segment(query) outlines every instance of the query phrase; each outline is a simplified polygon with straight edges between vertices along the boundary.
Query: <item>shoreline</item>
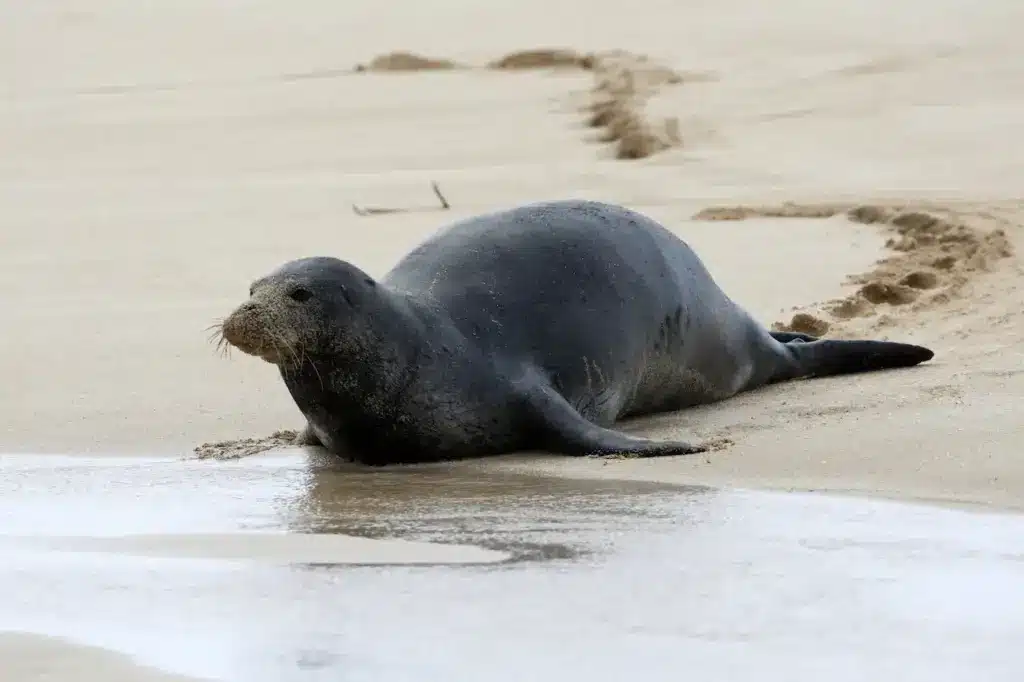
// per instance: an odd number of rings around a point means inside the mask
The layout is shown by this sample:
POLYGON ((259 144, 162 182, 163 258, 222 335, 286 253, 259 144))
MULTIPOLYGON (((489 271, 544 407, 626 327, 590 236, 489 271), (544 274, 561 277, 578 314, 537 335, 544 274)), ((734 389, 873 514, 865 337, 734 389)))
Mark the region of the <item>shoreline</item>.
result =
MULTIPOLYGON (((469 478, 475 473, 494 475, 521 475, 572 481, 634 482, 741 492, 783 494, 790 493, 807 494, 866 501, 875 500, 977 512, 1015 515, 1024 513, 1024 502, 1011 495, 994 495, 965 490, 951 491, 947 494, 933 490, 898 490, 878 485, 859 485, 850 481, 811 480, 798 477, 768 481, 747 477, 689 476, 679 470, 660 475, 637 470, 625 470, 629 460, 612 458, 608 460, 583 460, 540 454, 535 457, 515 453, 507 455, 457 462, 444 462, 415 465, 398 465, 394 470, 447 470, 469 478), (617 472, 604 471, 608 466, 620 463, 617 472)), ((6 457, 21 460, 40 460, 40 466, 46 466, 46 460, 59 459, 67 466, 87 466, 91 463, 106 464, 113 462, 203 464, 214 463, 227 464, 248 462, 264 457, 294 458, 297 465, 310 470, 320 467, 334 468, 330 456, 296 447, 284 447, 237 458, 199 458, 191 454, 177 455, 141 454, 137 451, 113 451, 102 454, 83 454, 52 452, 0 452, 0 470, 6 457)), ((361 474, 379 470, 357 468, 361 474)), ((344 467, 356 467, 345 462, 344 467)))

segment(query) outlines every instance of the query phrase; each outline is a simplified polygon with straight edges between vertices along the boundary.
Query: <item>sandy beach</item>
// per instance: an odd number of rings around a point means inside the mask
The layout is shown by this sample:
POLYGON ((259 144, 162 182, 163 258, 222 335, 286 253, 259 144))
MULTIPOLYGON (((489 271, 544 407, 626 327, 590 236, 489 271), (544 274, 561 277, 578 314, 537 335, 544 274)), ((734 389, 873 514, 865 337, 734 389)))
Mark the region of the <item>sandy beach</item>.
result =
MULTIPOLYGON (((512 475, 843 493, 1014 511, 1024 510, 1024 269, 1020 257, 1024 232, 1024 41, 1024 5, 1008 0, 909 2, 814 0, 613 3, 563 0, 476 3, 454 0, 401 5, 365 2, 53 0, 0 3, 0 368, 5 378, 0 455, 214 457, 194 467, 275 445, 289 451, 286 431, 303 425, 273 366, 239 353, 223 358, 208 340, 208 327, 244 299, 251 281, 288 259, 323 253, 348 259, 376 277, 438 226, 463 217, 532 200, 573 197, 619 202, 663 221, 697 250, 724 289, 766 324, 840 338, 867 337, 919 343, 935 349, 935 360, 910 370, 782 384, 699 409, 629 422, 627 432, 714 442, 708 454, 659 460, 580 460, 533 453, 433 467, 462 477, 512 475)), ((98 680, 182 680, 104 648, 0 627, 0 677, 6 680, 78 679, 83 666, 98 680)), ((175 545, 153 536, 88 545, 110 553, 248 555, 252 551, 192 519, 175 545)), ((270 557, 349 551, 294 539, 263 548, 270 557)), ((1017 624, 1007 609, 1002 620, 1008 643, 1017 624)), ((858 648, 837 638, 837 652, 858 648)))
POLYGON ((443 221, 543 197, 587 197, 620 202, 663 220, 696 248, 726 290, 767 324, 797 322, 836 336, 869 336, 927 344, 938 353, 933 363, 908 371, 779 385, 710 407, 628 425, 649 435, 685 434, 723 444, 707 456, 655 462, 592 462, 530 457, 465 466, 530 467, 552 472, 776 488, 840 490, 1018 508, 1024 506, 1024 467, 1019 456, 1024 390, 1021 264, 1014 250, 1024 230, 1022 117, 1024 54, 1015 30, 1024 13, 1015 3, 953 1, 910 4, 728 0, 712 6, 645 0, 625 12, 610 3, 554 2, 479 6, 452 0, 398 10, 366 3, 181 2, 6 3, 0 10, 2 69, 0 196, 5 424, 0 449, 16 453, 189 453, 201 443, 253 438, 302 425, 272 367, 245 356, 218 357, 203 330, 242 299, 250 281, 286 259, 313 254, 336 254, 377 275, 443 221), (631 133, 589 124, 623 77, 629 79, 631 133), (494 68, 505 54, 554 47, 589 57, 553 68, 494 68), (426 67, 394 72, 397 52, 424 57, 426 67), (441 211, 429 183, 437 182, 452 209, 441 211), (352 207, 389 210, 357 216, 352 207))

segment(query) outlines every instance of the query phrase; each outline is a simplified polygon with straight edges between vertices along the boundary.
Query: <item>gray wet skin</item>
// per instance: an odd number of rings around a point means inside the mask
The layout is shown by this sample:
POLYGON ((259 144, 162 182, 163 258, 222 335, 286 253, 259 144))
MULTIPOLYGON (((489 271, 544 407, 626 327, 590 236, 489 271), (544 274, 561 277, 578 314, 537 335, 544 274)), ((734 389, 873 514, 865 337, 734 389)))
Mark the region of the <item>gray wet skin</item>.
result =
POLYGON ((628 455, 646 457, 689 454, 706 449, 694 443, 633 438, 613 429, 618 419, 718 401, 765 384, 803 376, 849 373, 915 365, 933 357, 930 349, 890 342, 818 340, 807 335, 769 332, 726 296, 688 245, 653 220, 625 208, 596 202, 570 200, 531 204, 463 220, 443 228, 409 253, 379 283, 352 264, 330 257, 294 260, 253 284, 250 311, 270 301, 287 312, 276 316, 275 337, 289 352, 266 354, 267 343, 241 342, 230 317, 223 328, 229 342, 278 364, 285 384, 308 424, 301 441, 374 465, 482 456, 529 449, 573 455, 628 455))

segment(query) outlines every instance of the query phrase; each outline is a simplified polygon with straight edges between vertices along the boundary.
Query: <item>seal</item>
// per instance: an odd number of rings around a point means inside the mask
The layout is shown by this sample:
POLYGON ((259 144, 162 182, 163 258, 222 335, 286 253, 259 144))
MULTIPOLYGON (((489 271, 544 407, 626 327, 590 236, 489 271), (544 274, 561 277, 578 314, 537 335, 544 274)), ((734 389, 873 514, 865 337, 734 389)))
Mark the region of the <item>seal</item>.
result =
POLYGON ((458 221, 437 231, 400 260, 379 282, 351 263, 324 255, 293 260, 251 284, 250 296, 220 324, 221 341, 275 365, 307 425, 299 441, 369 465, 448 460, 534 449, 568 455, 669 456, 705 451, 697 442, 649 440, 615 430, 617 420, 719 401, 774 382, 912 366, 933 358, 932 350, 911 344, 868 340, 826 340, 803 334, 768 331, 721 290, 693 250, 682 240, 650 218, 626 208, 596 201, 564 200, 527 204, 458 221))

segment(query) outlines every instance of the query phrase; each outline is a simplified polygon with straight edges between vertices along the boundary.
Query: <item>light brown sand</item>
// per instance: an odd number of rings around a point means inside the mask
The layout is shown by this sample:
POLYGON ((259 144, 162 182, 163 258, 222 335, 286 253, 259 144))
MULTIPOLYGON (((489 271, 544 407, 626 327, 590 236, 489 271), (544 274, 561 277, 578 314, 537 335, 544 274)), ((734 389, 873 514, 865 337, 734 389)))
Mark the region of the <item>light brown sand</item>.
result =
MULTIPOLYGON (((0 232, 4 451, 186 452, 199 443, 260 436, 302 424, 272 368, 249 357, 218 358, 202 330, 244 297, 250 280, 289 258, 326 252, 350 259, 377 276, 440 222, 527 200, 571 196, 620 201, 665 221, 695 246, 725 288, 767 324, 790 324, 795 313, 808 313, 833 335, 867 335, 925 343, 937 349, 935 362, 911 371, 785 384, 713 406, 629 425, 654 435, 678 434, 730 443, 707 456, 652 462, 534 460, 530 466, 558 472, 778 487, 847 490, 1024 507, 1024 466, 1019 455, 1024 417, 1024 328, 1019 257, 1010 254, 1024 232, 1022 135, 1024 46, 1016 35, 1024 13, 1020 3, 947 0, 915 3, 724 0, 711 6, 648 0, 628 6, 551 0, 495 7, 454 0, 405 8, 400 18, 375 3, 303 2, 300 9, 267 0, 215 5, 197 0, 142 5, 128 0, 2 4, 0 38, 9 58, 0 61, 0 232), (644 158, 624 160, 613 140, 597 154, 585 118, 601 69, 486 69, 496 58, 541 45, 585 54, 649 55, 657 84, 643 87, 641 128, 677 141, 644 158), (396 51, 478 68, 353 74, 353 65, 396 51), (431 180, 443 187, 450 211, 401 210, 357 216, 350 207, 427 207, 431 180), (723 205, 747 220, 691 220, 723 205), (874 207, 850 222, 844 211, 856 206, 874 207)), ((522 466, 516 459, 465 466, 522 466)))
POLYGON ((0 679, 16 682, 77 682, 81 680, 94 680, 106 682, 203 682, 198 678, 170 674, 135 663, 130 657, 101 648, 83 645, 61 638, 14 632, 0 632, 0 679))

